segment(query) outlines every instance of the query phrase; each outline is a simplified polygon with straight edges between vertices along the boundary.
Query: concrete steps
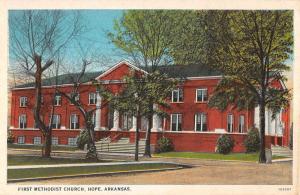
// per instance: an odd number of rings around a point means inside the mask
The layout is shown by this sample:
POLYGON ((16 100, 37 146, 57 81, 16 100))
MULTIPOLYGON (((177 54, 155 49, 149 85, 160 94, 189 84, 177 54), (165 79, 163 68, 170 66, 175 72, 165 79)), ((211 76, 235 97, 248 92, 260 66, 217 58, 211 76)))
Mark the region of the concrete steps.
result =
POLYGON ((276 146, 272 145, 271 147, 272 153, 272 155, 281 156, 292 158, 293 156, 293 151, 288 148, 289 147, 276 146))
MULTIPOLYGON (((135 152, 135 144, 129 142, 129 138, 122 138, 116 142, 111 142, 107 139, 103 140, 99 140, 101 141, 95 143, 97 151, 100 155, 102 153, 106 155, 106 156, 109 154, 115 155, 122 154, 134 154, 135 152)), ((140 139, 139 144, 139 154, 143 154, 145 149, 145 139, 140 139)))

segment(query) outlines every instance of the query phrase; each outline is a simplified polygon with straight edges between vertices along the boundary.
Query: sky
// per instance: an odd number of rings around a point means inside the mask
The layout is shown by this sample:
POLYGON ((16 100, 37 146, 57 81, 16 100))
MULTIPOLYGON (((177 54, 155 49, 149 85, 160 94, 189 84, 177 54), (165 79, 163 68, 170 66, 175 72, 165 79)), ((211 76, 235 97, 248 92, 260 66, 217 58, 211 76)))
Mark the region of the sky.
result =
MULTIPOLYGON (((114 21, 122 17, 124 10, 81 10, 79 11, 81 18, 81 23, 86 27, 84 33, 80 37, 80 44, 87 46, 84 48, 90 48, 100 56, 104 56, 110 59, 110 62, 114 62, 122 60, 120 57, 120 51, 112 44, 106 34, 113 31, 114 21)), ((78 51, 78 45, 76 49, 74 49, 74 46, 69 46, 68 59, 75 59, 74 57, 78 51)), ((20 10, 9 10, 9 17, 13 17, 20 13, 20 10)), ((90 71, 96 71, 104 69, 98 65, 98 67, 96 63, 90 71)), ((15 63, 13 59, 10 50, 10 65, 13 65, 15 63)), ((11 31, 14 29, 10 27, 9 30, 11 31)))

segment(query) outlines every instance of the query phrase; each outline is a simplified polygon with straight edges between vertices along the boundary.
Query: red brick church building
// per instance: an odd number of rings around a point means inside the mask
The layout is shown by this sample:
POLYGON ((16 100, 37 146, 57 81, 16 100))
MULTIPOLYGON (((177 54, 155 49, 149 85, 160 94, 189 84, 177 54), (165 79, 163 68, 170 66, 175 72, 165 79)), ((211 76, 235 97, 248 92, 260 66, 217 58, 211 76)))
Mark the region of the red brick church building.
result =
MULTIPOLYGON (((166 118, 161 118, 156 115, 153 115, 151 143, 155 144, 160 137, 164 136, 172 139, 176 151, 215 152, 217 138, 222 134, 229 134, 235 140, 234 152, 241 152, 245 150, 243 143, 247 133, 248 129, 254 126, 258 127, 259 121, 259 108, 239 111, 230 107, 224 111, 208 107, 208 97, 212 94, 214 89, 222 77, 219 73, 204 67, 200 68, 196 65, 182 66, 184 65, 176 65, 161 67, 160 69, 167 73, 173 78, 180 76, 184 77, 184 82, 179 88, 172 91, 172 96, 169 101, 170 107, 167 111, 170 117, 166 118)), ((35 100, 34 91, 34 85, 30 83, 12 89, 10 130, 15 137, 15 143, 22 144, 42 144, 43 139, 40 131, 36 128, 33 116, 33 108, 35 100)), ((96 110, 94 116, 96 138, 110 137, 114 139, 119 139, 123 137, 129 137, 131 142, 134 142, 135 128, 141 128, 141 138, 145 137, 145 132, 147 128, 147 121, 144 117, 138 119, 125 113, 120 113, 116 110, 111 109, 108 103, 100 109, 96 110), (138 124, 136 120, 141 120, 138 124), (140 127, 136 126, 140 123, 140 127)), ((122 86, 122 78, 126 75, 133 69, 143 74, 147 72, 125 61, 115 65, 103 72, 86 73, 84 79, 84 83, 80 86, 78 98, 88 108, 100 107, 105 101, 97 91, 91 80, 95 79, 114 92, 120 91, 122 86)), ((73 105, 64 97, 57 95, 54 103, 55 107, 54 111, 52 141, 53 145, 76 145, 76 138, 83 126, 83 118, 77 108, 73 105)), ((266 110, 266 136, 267 148, 270 144, 287 146, 289 142, 290 113, 289 109, 282 109, 272 121, 270 111, 266 110)), ((54 87, 51 82, 51 79, 46 79, 43 84, 42 101, 43 99, 42 117, 45 121, 49 121, 50 113, 50 106, 54 91, 54 87)), ((57 78, 59 83, 58 87, 65 92, 70 93, 73 85, 69 75, 62 75, 57 78)), ((276 87, 285 87, 281 81, 277 81, 272 84, 276 87)))

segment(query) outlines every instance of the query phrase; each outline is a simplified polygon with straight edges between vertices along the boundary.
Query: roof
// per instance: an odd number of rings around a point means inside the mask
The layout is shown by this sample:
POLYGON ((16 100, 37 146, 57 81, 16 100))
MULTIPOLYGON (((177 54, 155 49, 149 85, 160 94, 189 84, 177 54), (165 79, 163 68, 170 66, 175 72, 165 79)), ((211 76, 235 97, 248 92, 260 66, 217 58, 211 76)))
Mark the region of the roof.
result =
MULTIPOLYGON (((59 75, 57 78, 57 85, 72 84, 80 73, 69 73, 71 74, 67 74, 59 75)), ((84 83, 90 81, 94 79, 102 73, 104 72, 102 71, 99 71, 95 72, 86 72, 80 81, 84 83)), ((56 77, 50 77, 52 78, 44 79, 42 82, 42 86, 48 86, 55 85, 55 83, 56 77)), ((16 88, 21 88, 34 87, 35 83, 31 82, 33 83, 29 83, 16 86, 16 88)))
MULTIPOLYGON (((198 77, 218 76, 222 75, 220 73, 207 66, 203 65, 195 64, 193 65, 174 65, 162 66, 158 66, 158 70, 163 73, 166 73, 169 77, 174 78, 198 77)), ((72 74, 67 74, 59 75, 57 79, 58 82, 57 85, 69 84, 73 84, 75 79, 80 74, 78 73, 70 73, 72 74)), ((85 73, 81 81, 83 83, 90 81, 94 79, 99 78, 99 76, 106 74, 106 72, 111 71, 112 67, 106 71, 89 72, 85 73)), ((51 77, 53 78, 44 79, 42 85, 44 86, 48 86, 55 85, 55 77, 51 77)), ((34 87, 35 83, 27 83, 29 84, 24 84, 16 86, 16 88, 21 88, 34 87)), ((145 70, 145 67, 140 67, 140 68, 145 70)), ((113 66, 114 67, 118 67, 118 63, 117 65, 113 66)))
POLYGON ((158 67, 158 70, 163 73, 166 73, 169 77, 173 78, 177 78, 196 77, 203 77, 214 76, 218 76, 223 75, 219 72, 214 70, 210 67, 205 65, 197 64, 193 64, 189 65, 174 65, 162 66, 158 67))

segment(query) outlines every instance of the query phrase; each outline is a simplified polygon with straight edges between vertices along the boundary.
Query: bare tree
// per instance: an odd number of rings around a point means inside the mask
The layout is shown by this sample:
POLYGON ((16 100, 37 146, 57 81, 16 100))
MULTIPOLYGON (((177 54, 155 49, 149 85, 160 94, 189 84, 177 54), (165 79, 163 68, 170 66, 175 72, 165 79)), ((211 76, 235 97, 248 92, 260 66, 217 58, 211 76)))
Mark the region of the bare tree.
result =
POLYGON ((35 88, 35 103, 33 111, 36 124, 42 133, 44 138, 44 149, 43 156, 46 157, 50 157, 51 151, 52 118, 54 111, 54 106, 52 109, 49 123, 44 122, 41 118, 41 105, 42 83, 43 75, 54 65, 55 59, 60 52, 65 49, 70 42, 74 40, 82 31, 82 26, 79 21, 80 15, 74 12, 68 12, 68 13, 57 10, 50 11, 42 10, 27 10, 25 11, 11 11, 9 15, 9 28, 10 48, 11 54, 10 59, 10 63, 15 63, 27 76, 31 76, 34 78, 35 88))

